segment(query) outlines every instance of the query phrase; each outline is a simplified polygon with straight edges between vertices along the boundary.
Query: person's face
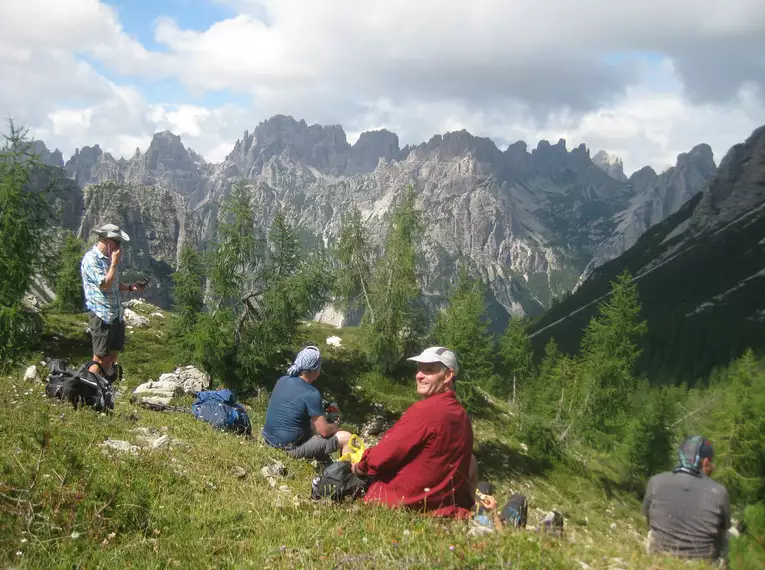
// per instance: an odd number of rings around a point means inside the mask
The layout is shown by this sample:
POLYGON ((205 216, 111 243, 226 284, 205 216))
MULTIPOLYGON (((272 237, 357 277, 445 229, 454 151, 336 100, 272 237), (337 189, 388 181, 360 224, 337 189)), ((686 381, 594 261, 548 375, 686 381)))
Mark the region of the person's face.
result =
POLYGON ((110 255, 115 251, 119 250, 121 246, 122 245, 118 242, 112 239, 106 238, 105 243, 107 247, 106 255, 110 255))
POLYGON ((418 363, 418 370, 416 374, 416 388, 418 395, 425 397, 444 392, 451 388, 454 372, 450 369, 446 368, 443 364, 437 362, 435 363, 418 363))

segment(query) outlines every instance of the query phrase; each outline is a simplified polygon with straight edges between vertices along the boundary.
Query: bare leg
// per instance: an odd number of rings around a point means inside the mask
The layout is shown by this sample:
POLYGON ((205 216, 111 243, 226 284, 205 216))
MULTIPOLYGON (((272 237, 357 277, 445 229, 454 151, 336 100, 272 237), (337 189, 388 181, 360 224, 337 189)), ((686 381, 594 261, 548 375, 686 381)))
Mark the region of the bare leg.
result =
POLYGON ((107 370, 111 367, 110 355, 99 356, 94 354, 92 360, 100 364, 101 368, 95 364, 91 365, 88 370, 92 373, 100 375, 105 374, 107 370))

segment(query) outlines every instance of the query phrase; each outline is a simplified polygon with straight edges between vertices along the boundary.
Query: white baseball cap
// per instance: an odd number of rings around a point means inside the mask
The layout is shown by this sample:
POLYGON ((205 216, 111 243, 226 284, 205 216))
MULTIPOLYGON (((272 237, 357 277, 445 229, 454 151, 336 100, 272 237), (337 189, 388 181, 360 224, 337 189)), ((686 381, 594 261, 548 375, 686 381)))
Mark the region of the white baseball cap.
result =
POLYGON ((428 347, 421 354, 406 359, 412 361, 424 363, 432 363, 439 362, 443 364, 454 371, 455 377, 459 371, 459 367, 457 359, 454 353, 450 350, 444 347, 428 347))

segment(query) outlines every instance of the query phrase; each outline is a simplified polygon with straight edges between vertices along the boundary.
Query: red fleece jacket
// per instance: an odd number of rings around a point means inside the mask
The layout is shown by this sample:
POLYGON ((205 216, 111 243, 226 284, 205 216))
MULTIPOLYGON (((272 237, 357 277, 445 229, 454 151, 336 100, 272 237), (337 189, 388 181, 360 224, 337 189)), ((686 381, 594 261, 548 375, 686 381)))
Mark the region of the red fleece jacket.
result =
POLYGON ((472 425, 464 409, 452 390, 423 399, 412 405, 392 428, 387 431, 377 445, 366 450, 357 468, 375 478, 365 497, 365 502, 381 502, 393 507, 402 506, 425 511, 435 515, 465 518, 470 516, 474 500, 468 477, 473 445, 472 425))

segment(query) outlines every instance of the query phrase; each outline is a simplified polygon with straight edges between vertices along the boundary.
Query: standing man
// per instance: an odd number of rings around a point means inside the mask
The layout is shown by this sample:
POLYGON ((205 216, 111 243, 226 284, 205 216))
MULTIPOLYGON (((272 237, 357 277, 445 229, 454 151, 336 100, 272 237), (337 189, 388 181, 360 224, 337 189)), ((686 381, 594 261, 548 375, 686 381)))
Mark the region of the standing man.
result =
POLYGON ((120 301, 120 291, 143 292, 144 286, 137 283, 125 284, 119 283, 119 266, 122 254, 121 246, 123 242, 130 242, 130 237, 115 224, 106 224, 92 231, 99 236, 99 241, 84 256, 81 263, 81 272, 86 303, 90 318, 89 323, 92 339, 94 364, 88 369, 93 373, 101 375, 111 382, 115 380, 117 375, 114 366, 117 361, 119 353, 124 348, 125 332, 125 323, 120 301))
POLYGON ((406 507, 438 516, 461 518, 471 518, 478 476, 477 462, 472 453, 473 443, 472 424, 465 410, 456 397, 454 383, 460 368, 453 352, 444 347, 431 347, 408 360, 417 362, 416 391, 422 399, 410 406, 392 428, 388 430, 377 445, 366 450, 358 463, 353 465, 353 472, 360 476, 371 476, 372 482, 364 498, 365 502, 379 502, 391 507, 406 507))
POLYGON ((647 553, 661 553, 683 558, 719 560, 722 568, 727 564, 728 532, 730 525, 729 497, 726 488, 709 477, 714 468, 712 443, 702 436, 688 436, 678 449, 678 465, 674 470, 655 475, 649 480, 643 503, 643 512, 650 528, 647 540, 647 553))

